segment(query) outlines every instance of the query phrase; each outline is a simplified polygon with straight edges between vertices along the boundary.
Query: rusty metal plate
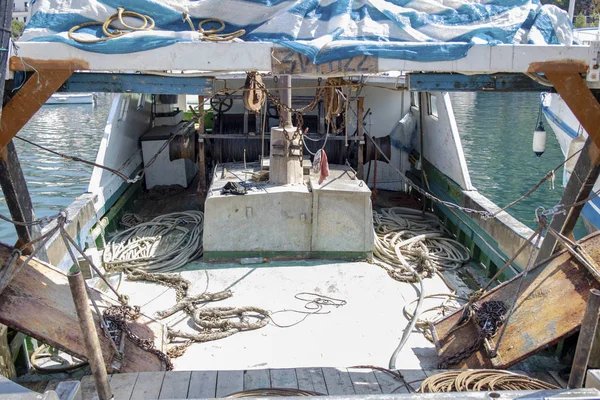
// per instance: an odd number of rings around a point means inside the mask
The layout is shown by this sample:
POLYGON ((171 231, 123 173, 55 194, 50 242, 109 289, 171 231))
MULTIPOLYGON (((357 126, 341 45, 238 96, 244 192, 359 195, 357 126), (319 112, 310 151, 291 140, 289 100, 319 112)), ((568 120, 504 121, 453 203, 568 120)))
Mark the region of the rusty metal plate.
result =
MULTIPOLYGON (((17 273, 0 297, 0 322, 54 347, 76 356, 85 358, 86 351, 66 275, 50 266, 35 259, 17 273)), ((165 369, 163 364, 156 356, 141 349, 128 340, 125 344, 125 353, 120 372, 161 371, 165 369)), ((132 331, 143 338, 153 338, 158 349, 164 349, 164 341, 166 330, 164 325, 145 316, 141 316, 138 320, 130 324, 132 331)), ((92 313, 97 323, 98 335, 107 367, 111 363, 113 352, 108 340, 102 332, 93 308, 92 313)), ((92 291, 101 309, 115 302, 95 291, 92 291)), ((11 249, 0 244, 0 265, 6 265, 11 249)), ((21 257, 20 261, 24 261, 26 257, 21 257)))
MULTIPOLYGON (((578 263, 568 252, 564 251, 559 253, 549 262, 530 271, 524 282, 516 303, 516 308, 508 323, 496 357, 491 360, 483 347, 461 363, 451 368, 508 368, 538 351, 577 331, 583 318, 590 289, 600 289, 600 284, 586 268, 578 263)), ((472 321, 451 333, 461 315, 460 311, 433 323, 437 352, 441 357, 451 355, 471 345, 478 335, 478 330, 472 321)), ((499 300, 503 301, 511 308, 519 285, 520 275, 487 292, 480 301, 499 300)), ((579 243, 597 265, 600 260, 600 231, 583 239, 579 243)), ((496 337, 490 340, 492 349, 496 346, 496 337)))
POLYGON ((347 59, 328 62, 320 64, 314 64, 305 56, 293 50, 285 48, 274 48, 272 60, 272 71, 274 75, 283 74, 293 74, 300 75, 305 74, 310 75, 314 74, 319 75, 336 75, 348 73, 356 74, 373 73, 378 73, 378 59, 370 56, 359 56, 347 59))

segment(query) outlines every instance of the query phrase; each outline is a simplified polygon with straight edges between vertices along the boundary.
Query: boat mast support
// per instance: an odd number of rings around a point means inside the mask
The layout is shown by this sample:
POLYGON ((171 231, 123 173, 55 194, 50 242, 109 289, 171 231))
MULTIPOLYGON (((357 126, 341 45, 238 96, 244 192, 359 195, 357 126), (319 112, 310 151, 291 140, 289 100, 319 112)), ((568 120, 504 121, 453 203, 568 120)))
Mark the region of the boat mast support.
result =
POLYGON ((3 117, 0 121, 0 149, 5 148, 12 139, 25 125, 43 105, 61 86, 72 73, 70 69, 64 69, 60 70, 38 70, 29 78, 21 88, 4 107, 3 113, 3 117))
MULTIPOLYGON (((555 64, 551 64, 547 70, 543 65, 535 68, 545 73, 546 77, 551 81, 555 89, 579 121, 581 125, 588 133, 589 137, 584 146, 559 204, 568 205, 581 202, 579 206, 568 208, 564 214, 555 214, 552 220, 551 227, 566 236, 571 235, 584 204, 583 200, 589 196, 600 173, 600 104, 588 87, 578 71, 569 71, 566 64, 560 68, 555 64)), ((536 263, 550 256, 556 250, 557 242, 553 235, 546 235, 537 257, 536 263)))
MULTIPOLYGON (((31 198, 27 186, 18 158, 16 149, 14 144, 11 140, 4 148, 0 149, 0 185, 4 194, 12 219, 21 222, 32 221, 36 219, 31 198)), ((40 236, 41 230, 38 225, 28 226, 15 225, 16 230, 18 237, 18 241, 15 247, 19 248, 40 236)), ((45 249, 40 248, 36 256, 44 261, 48 261, 47 255, 45 249)), ((27 254, 34 250, 30 248, 26 248, 23 252, 27 254)))

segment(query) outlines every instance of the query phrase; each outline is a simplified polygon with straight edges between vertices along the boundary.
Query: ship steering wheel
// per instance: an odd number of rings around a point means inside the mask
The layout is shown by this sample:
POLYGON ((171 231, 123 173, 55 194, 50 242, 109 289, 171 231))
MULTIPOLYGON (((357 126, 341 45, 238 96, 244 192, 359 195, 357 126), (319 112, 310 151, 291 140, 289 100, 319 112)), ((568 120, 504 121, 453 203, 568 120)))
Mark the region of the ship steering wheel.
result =
POLYGON ((210 104, 213 110, 218 114, 222 114, 230 110, 233 104, 233 97, 228 93, 223 94, 218 94, 214 96, 210 99, 210 104))

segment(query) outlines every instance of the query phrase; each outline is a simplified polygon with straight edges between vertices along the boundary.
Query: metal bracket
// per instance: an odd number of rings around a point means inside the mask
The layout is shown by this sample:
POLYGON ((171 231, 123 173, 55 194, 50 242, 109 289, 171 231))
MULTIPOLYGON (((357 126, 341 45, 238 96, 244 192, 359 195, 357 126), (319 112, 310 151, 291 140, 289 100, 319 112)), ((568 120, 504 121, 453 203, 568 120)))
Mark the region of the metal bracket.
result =
POLYGON ((587 75, 586 80, 590 82, 600 82, 600 41, 594 41, 589 43, 591 48, 590 49, 590 56, 589 67, 587 75))

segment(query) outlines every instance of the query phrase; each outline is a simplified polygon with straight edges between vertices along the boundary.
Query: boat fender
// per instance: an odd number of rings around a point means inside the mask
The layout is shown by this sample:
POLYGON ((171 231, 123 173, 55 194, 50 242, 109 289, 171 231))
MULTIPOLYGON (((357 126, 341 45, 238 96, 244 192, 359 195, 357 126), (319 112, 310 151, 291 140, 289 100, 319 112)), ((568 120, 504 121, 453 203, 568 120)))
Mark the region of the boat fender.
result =
POLYGON ((533 151, 539 158, 545 152, 547 135, 542 122, 540 120, 538 125, 534 132, 533 139, 533 151))

